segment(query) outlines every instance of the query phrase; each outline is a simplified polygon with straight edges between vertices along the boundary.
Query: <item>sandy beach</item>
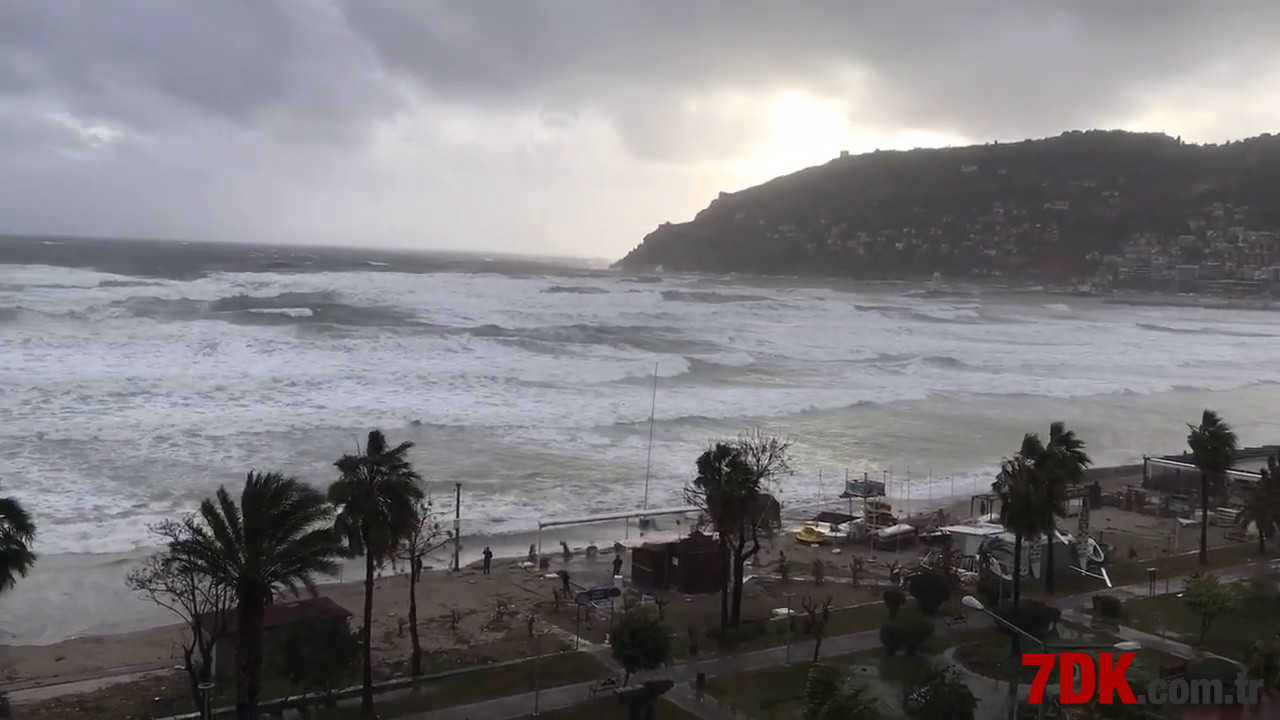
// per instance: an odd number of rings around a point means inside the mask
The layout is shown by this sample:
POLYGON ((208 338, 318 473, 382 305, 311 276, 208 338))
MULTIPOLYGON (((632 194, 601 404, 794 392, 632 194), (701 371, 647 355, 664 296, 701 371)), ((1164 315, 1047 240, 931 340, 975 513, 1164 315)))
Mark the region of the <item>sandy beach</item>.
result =
MULTIPOLYGON (((485 576, 475 562, 458 572, 435 569, 424 574, 418 589, 420 628, 431 667, 502 660, 528 654, 526 617, 531 611, 548 617, 553 581, 521 567, 518 560, 495 560, 491 574, 485 576), (452 628, 455 610, 458 624, 452 628)), ((181 655, 176 643, 183 630, 178 624, 124 634, 82 637, 44 646, 0 646, 1 689, 15 690, 146 670, 180 667, 181 655)), ((797 576, 808 575, 814 559, 822 559, 829 578, 847 577, 852 555, 867 557, 866 580, 870 585, 886 576, 891 563, 914 564, 923 551, 915 546, 896 553, 877 551, 875 561, 865 546, 842 546, 838 556, 828 547, 803 546, 786 531, 768 543, 753 566, 753 572, 775 572, 779 552, 785 552, 797 576)), ((375 658, 386 674, 402 673, 411 643, 406 628, 408 609, 408 576, 386 567, 376 582, 374 625, 375 658)), ((1107 508, 1092 513, 1093 535, 1117 547, 1121 558, 1152 558, 1171 552, 1174 521, 1107 508)), ((607 583, 613 543, 599 542, 601 553, 590 560, 583 551, 587 543, 570 540, 576 554, 566 565, 558 549, 560 538, 581 538, 592 532, 599 539, 619 530, 585 527, 570 533, 546 533, 543 552, 552 557, 551 571, 568 568, 576 585, 607 583)), ((362 580, 321 585, 318 591, 353 612, 353 627, 362 611, 363 593, 362 580)), ((945 512, 948 522, 970 518, 969 497, 945 499, 911 508, 919 514, 945 512)), ((767 583, 748 584, 747 608, 766 612, 784 602, 776 588, 767 583)), ((876 600, 867 590, 829 583, 837 607, 876 600)), ((1118 491, 1141 480, 1131 475, 1100 479, 1104 492, 1118 491)), ((1180 532, 1180 550, 1190 549, 1196 542, 1193 529, 1180 532)), ((684 598, 684 604, 713 606, 715 602, 684 598)), ((807 510, 784 513, 791 518, 817 513, 807 510)), ((1222 529, 1212 528, 1215 542, 1221 541, 1222 529)), ((465 541, 470 554, 480 550, 474 543, 465 541)), ((1070 529, 1073 519, 1067 519, 1062 526, 1070 529)))

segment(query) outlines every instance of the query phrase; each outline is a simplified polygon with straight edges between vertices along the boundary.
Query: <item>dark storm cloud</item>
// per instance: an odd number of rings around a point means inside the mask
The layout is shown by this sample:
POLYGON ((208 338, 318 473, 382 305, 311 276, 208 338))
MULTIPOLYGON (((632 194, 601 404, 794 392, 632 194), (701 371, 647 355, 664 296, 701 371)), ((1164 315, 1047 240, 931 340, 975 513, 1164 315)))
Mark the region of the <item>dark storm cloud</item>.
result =
POLYGON ((731 156, 764 133, 761 109, 696 108, 697 101, 719 92, 754 93, 803 88, 845 101, 854 125, 910 126, 972 137, 1013 137, 1091 125, 1095 119, 1129 109, 1155 88, 1230 57, 1241 62, 1240 78, 1247 78, 1249 57, 1268 52, 1280 22, 1280 3, 1268 0, 1213 3, 1178 0, 1009 1, 755 0, 569 0, 473 2, 454 0, 239 0, 166 2, 161 0, 52 0, 0 4, 0 98, 31 98, 74 114, 154 133, 187 122, 215 120, 259 131, 349 139, 374 119, 404 107, 401 78, 408 78, 426 97, 492 109, 536 107, 551 113, 601 113, 611 121, 635 153, 649 157, 731 156))
POLYGON ((928 127, 975 137, 1006 137, 1086 126, 1109 111, 1125 110, 1150 89, 1228 57, 1240 58, 1245 79, 1250 55, 1269 51, 1280 16, 1280 3, 1268 0, 1215 3, 1168 0, 913 2, 826 0, 781 3, 773 0, 648 0, 644 2, 455 2, 339 0, 348 18, 390 65, 406 71, 433 92, 496 103, 544 100, 604 107, 643 149, 662 123, 633 123, 618 96, 646 92, 654 105, 645 116, 659 115, 686 93, 718 88, 765 89, 775 86, 810 88, 838 95, 852 90, 842 80, 849 68, 864 71, 869 91, 848 102, 851 118, 928 127))
POLYGON ((342 16, 331 4, 306 0, 224 0, 220 2, 166 2, 158 0, 52 0, 48 2, 13 2, 0 7, 0 95, 37 97, 78 115, 106 119, 147 133, 192 120, 222 120, 241 126, 283 126, 296 136, 312 131, 335 132, 394 106, 395 92, 380 79, 375 60, 350 32, 342 16))
POLYGON ((430 244, 605 255, 623 251, 659 222, 689 217, 715 195, 830 157, 846 139, 851 147, 1052 135, 1066 129, 1125 123, 1214 141, 1268 130, 1280 112, 1267 89, 1280 61, 1280 0, 1004 0, 8 0, 0 2, 0 230, 340 242, 369 237, 386 244, 430 244), (843 106, 853 130, 794 117, 776 139, 769 134, 770 103, 784 91, 801 91, 843 106))

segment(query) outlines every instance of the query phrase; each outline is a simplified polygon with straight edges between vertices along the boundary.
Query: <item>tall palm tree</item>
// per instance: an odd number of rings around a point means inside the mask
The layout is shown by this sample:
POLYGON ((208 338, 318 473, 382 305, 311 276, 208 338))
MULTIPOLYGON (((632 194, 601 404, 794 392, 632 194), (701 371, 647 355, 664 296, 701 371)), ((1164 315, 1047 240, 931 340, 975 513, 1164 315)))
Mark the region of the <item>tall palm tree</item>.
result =
POLYGON ((234 589, 237 602, 236 673, 236 717, 240 720, 253 720, 258 717, 257 707, 263 658, 263 634, 266 609, 277 594, 286 589, 297 595, 300 586, 315 594, 315 576, 336 573, 342 545, 331 525, 332 512, 321 493, 295 478, 273 473, 249 472, 238 502, 221 486, 213 499, 202 501, 197 516, 190 519, 186 536, 169 544, 171 553, 189 570, 207 575, 213 581, 234 589))
POLYGON ((1237 520, 1242 528, 1253 524, 1258 531, 1259 548, 1260 554, 1266 554, 1266 541, 1280 532, 1280 455, 1273 455, 1267 459, 1267 467, 1261 470, 1259 480, 1252 488, 1245 500, 1244 507, 1237 520))
POLYGON ((366 575, 362 634, 363 654, 361 715, 366 718, 375 718, 372 679, 372 630, 374 575, 377 567, 392 558, 397 548, 419 524, 418 504, 424 497, 420 478, 406 455, 414 445, 408 441, 390 449, 383 434, 377 430, 369 432, 365 450, 355 455, 344 455, 335 463, 341 475, 329 488, 328 499, 338 510, 334 528, 346 539, 352 554, 364 554, 366 575))
MULTIPOLYGON (((1044 481, 1051 485, 1065 497, 1066 489, 1080 485, 1084 479, 1086 469, 1093 463, 1085 448, 1085 443, 1071 430, 1067 429, 1064 422, 1052 422, 1047 443, 1043 443, 1037 434, 1030 433, 1025 436, 1019 454, 1031 462, 1034 470, 1043 476, 1044 481)), ((1052 594, 1056 588, 1055 555, 1054 550, 1055 542, 1056 520, 1042 530, 1048 538, 1045 572, 1045 590, 1052 594)), ((1063 511, 1058 517, 1065 516, 1065 504, 1063 511)))
POLYGON ((35 524, 16 498, 6 497, 0 499, 0 593, 10 589, 16 584, 18 577, 25 577, 35 563, 36 555, 31 549, 36 531, 35 524))
POLYGON ((806 679, 804 720, 880 720, 884 715, 882 705, 868 689, 852 680, 847 669, 814 663, 810 668, 806 679))
POLYGON ((1065 514, 1064 501, 1066 493, 1046 480, 1035 468, 1031 461, 1019 454, 1003 462, 1001 472, 992 486, 1000 501, 999 521, 1006 529, 1014 534, 1013 567, 1013 588, 1012 593, 1014 606, 1018 607, 1021 596, 1021 559, 1023 540, 1037 540, 1044 532, 1046 527, 1051 527, 1055 517, 1065 514))
POLYGON ((696 461, 697 476, 685 490, 687 502, 699 508, 710 520, 718 536, 721 550, 728 566, 721 588, 721 629, 738 624, 740 617, 741 591, 745 561, 747 556, 748 527, 752 509, 760 494, 759 480, 736 446, 718 441, 714 446, 701 454, 696 461))
POLYGON ((1205 408, 1199 426, 1188 424, 1189 432, 1187 439, 1193 461, 1200 473, 1201 531, 1200 535, 1199 564, 1208 565, 1207 546, 1207 537, 1209 497, 1212 488, 1224 487, 1226 483, 1226 473, 1232 467, 1238 444, 1237 437, 1229 425, 1214 411, 1205 408))

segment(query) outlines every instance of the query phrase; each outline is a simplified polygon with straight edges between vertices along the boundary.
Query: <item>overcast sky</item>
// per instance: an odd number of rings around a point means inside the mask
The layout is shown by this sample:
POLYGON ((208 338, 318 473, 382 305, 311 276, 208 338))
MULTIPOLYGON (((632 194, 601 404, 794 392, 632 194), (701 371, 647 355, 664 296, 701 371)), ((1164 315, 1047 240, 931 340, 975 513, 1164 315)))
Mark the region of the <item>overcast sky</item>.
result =
POLYGON ((617 258, 662 221, 686 221, 722 190, 735 190, 832 157, 839 152, 1021 139, 1092 127, 1164 131, 1202 142, 1280 131, 1280 3, 1276 0, 1008 0, 488 0, 0 0, 0 231, 486 250, 617 258))

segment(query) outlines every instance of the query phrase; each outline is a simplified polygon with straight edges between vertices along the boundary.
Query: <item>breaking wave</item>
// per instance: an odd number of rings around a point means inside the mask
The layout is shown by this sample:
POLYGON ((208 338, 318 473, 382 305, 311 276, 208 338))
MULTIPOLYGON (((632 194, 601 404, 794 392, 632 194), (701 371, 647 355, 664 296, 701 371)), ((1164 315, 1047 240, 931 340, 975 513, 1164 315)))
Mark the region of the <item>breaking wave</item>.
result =
POLYGON ((544 293, 551 294, 610 294, 609 290, 603 288, 591 286, 575 286, 553 285, 541 291, 544 293))
POLYGON ((1231 330, 1211 326, 1195 327, 1177 327, 1148 323, 1135 323, 1135 327, 1145 330, 1164 333, 1199 335, 1214 335, 1234 337, 1280 337, 1280 335, 1271 333, 1231 330))
POLYGON ((721 303, 766 302, 773 301, 770 297, 758 295, 725 293, 706 291, 665 290, 660 293, 664 301, 681 302, 708 303, 717 304, 721 303))
POLYGON ((203 301, 186 298, 170 299, 154 297, 135 297, 111 303, 110 307, 135 317, 176 321, 186 321, 210 319, 242 324, 262 325, 315 324, 365 327, 404 326, 412 323, 413 315, 393 308, 350 305, 339 301, 335 294, 324 292, 287 292, 265 297, 236 295, 212 301, 203 301))

